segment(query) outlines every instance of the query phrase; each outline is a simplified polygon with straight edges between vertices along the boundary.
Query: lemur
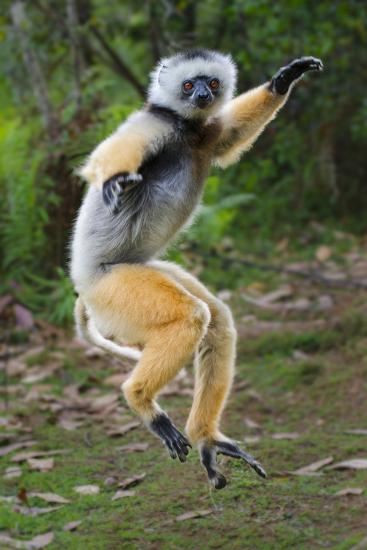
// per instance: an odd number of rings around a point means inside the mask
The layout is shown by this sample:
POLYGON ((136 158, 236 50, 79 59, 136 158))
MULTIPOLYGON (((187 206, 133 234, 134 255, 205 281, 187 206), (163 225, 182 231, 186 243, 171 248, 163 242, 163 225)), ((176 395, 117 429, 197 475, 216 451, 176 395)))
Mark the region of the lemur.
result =
POLYGON ((80 174, 90 185, 79 212, 72 241, 71 276, 78 294, 75 310, 76 325, 80 335, 90 342, 118 356, 137 360, 137 364, 122 388, 127 403, 143 420, 149 429, 163 441, 171 457, 184 462, 192 444, 198 447, 201 461, 213 486, 218 489, 226 486, 226 479, 218 469, 216 457, 221 454, 245 460, 261 477, 266 477, 265 471, 258 461, 219 431, 220 418, 233 381, 236 343, 236 331, 230 309, 195 278, 178 265, 159 259, 174 236, 190 223, 201 199, 204 183, 212 164, 225 167, 238 160, 242 152, 247 151, 286 101, 293 86, 306 71, 323 70, 322 61, 313 57, 303 57, 280 69, 270 81, 233 99, 237 70, 231 56, 208 50, 193 50, 162 59, 152 74, 147 103, 140 111, 134 113, 112 134, 96 147, 80 170, 80 174), (182 435, 154 398, 193 356, 195 367, 195 384, 193 402, 186 426, 186 435, 182 435), (141 352, 121 343, 142 348, 141 352))

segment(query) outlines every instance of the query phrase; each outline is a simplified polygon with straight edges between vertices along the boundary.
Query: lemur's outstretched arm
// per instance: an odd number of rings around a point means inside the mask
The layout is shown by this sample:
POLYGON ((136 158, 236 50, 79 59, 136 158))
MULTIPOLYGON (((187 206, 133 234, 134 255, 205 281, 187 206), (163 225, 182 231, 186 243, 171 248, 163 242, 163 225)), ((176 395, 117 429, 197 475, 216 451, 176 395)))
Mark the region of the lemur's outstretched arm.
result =
POLYGON ((119 128, 96 147, 78 173, 91 184, 103 190, 103 198, 106 205, 110 207, 112 211, 118 210, 121 197, 124 190, 141 181, 141 177, 137 172, 144 159, 148 154, 153 153, 157 150, 162 140, 166 139, 171 130, 168 124, 146 111, 139 111, 128 118, 119 128))
POLYGON ((321 60, 312 57, 303 57, 294 61, 277 72, 270 82, 251 90, 237 97, 225 105, 220 116, 224 127, 222 136, 216 148, 215 163, 224 168, 237 160, 241 153, 249 149, 267 125, 274 117, 287 100, 291 87, 305 72, 313 70, 321 71, 323 67, 321 60))

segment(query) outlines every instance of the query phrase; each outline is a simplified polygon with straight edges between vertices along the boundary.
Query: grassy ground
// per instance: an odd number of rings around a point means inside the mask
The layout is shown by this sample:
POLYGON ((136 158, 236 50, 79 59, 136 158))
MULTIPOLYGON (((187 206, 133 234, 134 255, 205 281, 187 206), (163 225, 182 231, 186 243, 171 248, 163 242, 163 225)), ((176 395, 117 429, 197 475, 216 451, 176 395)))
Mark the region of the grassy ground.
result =
MULTIPOLYGON (((24 507, 53 507, 35 497, 24 498, 32 492, 55 493, 71 500, 57 510, 33 517, 17 512, 14 503, 1 503, 0 528, 14 539, 25 540, 46 532, 55 533, 50 549, 195 549, 303 549, 332 548, 336 550, 350 549, 367 535, 367 470, 337 470, 324 468, 312 476, 296 476, 289 472, 332 455, 334 462, 355 458, 367 458, 367 435, 349 435, 346 430, 367 428, 367 348, 366 293, 332 292, 332 306, 322 312, 312 307, 307 311, 281 313, 250 306, 237 295, 232 297, 240 334, 237 379, 223 419, 223 432, 239 440, 249 439, 246 447, 261 460, 269 475, 268 480, 262 480, 241 463, 224 458, 220 464, 230 484, 223 490, 215 492, 209 488, 195 452, 191 452, 186 465, 170 460, 161 444, 141 426, 118 438, 107 435, 110 415, 125 424, 135 418, 121 404, 95 412, 90 411, 90 399, 118 391, 103 383, 113 374, 126 369, 105 357, 86 357, 84 348, 70 344, 64 335, 37 337, 44 347, 29 352, 25 359, 26 370, 8 380, 9 404, 4 403, 2 416, 21 425, 3 428, 3 444, 30 437, 39 443, 25 450, 67 449, 69 453, 54 456, 55 466, 48 472, 32 471, 27 463, 21 463, 21 477, 0 481, 2 496, 23 495, 24 507), (79 398, 80 427, 69 431, 60 426, 60 401, 64 395, 72 395, 70 409, 79 398), (115 482, 143 473, 147 476, 134 489, 135 495, 114 501, 110 500, 117 489, 115 482), (21 382, 27 374, 40 372, 50 368, 49 376, 33 384, 33 397, 29 393, 32 385, 21 382), (91 496, 78 495, 74 490, 75 485, 98 484, 101 493, 91 496), (122 445, 145 441, 150 444, 146 451, 130 453, 119 450, 122 445), (206 517, 176 521, 182 513, 199 510, 211 511, 206 517), (336 491, 350 487, 364 489, 361 495, 335 496, 336 491), (282 432, 296 432, 296 439, 273 439, 273 435, 282 432), (66 532, 62 529, 69 521, 82 521, 75 531, 66 532), (284 328, 274 330, 273 321, 284 323, 284 328)), ((176 395, 162 396, 161 403, 182 428, 191 403, 187 389, 190 385, 191 369, 176 388, 176 395)), ((1 458, 1 473, 14 464, 15 451, 1 458)), ((297 295, 316 296, 317 291, 305 285, 297 287, 297 295)))

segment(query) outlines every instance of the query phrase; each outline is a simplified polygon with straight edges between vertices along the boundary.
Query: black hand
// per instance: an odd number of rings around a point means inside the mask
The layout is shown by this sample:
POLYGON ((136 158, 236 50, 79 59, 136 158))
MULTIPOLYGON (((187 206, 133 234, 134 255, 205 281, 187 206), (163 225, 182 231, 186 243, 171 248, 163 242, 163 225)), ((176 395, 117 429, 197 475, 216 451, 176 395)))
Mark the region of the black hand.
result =
POLYGON ((121 207, 121 198, 124 192, 129 190, 133 186, 142 180, 142 175, 134 173, 124 172, 117 174, 112 177, 103 183, 103 190, 102 194, 104 203, 107 205, 114 214, 118 213, 121 207))
POLYGON ((282 68, 275 74, 270 83, 269 88, 271 91, 283 95, 287 93, 291 84, 302 76, 306 71, 319 71, 323 70, 323 64, 321 60, 313 57, 303 57, 293 61, 288 65, 282 68))

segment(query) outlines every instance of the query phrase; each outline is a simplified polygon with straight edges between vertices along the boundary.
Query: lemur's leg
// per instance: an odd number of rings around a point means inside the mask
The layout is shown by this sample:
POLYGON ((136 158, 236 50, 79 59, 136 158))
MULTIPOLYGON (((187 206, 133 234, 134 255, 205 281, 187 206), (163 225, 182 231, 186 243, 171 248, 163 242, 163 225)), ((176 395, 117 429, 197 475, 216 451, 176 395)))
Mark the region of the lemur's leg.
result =
POLYGON ((238 160, 241 153, 249 149, 262 132, 266 126, 276 115, 279 110, 286 102, 292 85, 307 71, 319 71, 323 69, 322 61, 313 57, 305 57, 295 60, 287 66, 281 68, 270 81, 238 96, 226 104, 219 115, 223 128, 222 135, 216 147, 215 153, 215 162, 223 168, 238 160))
POLYGON ((266 477, 265 472, 259 463, 249 454, 241 450, 235 442, 225 437, 219 430, 220 419, 232 382, 234 371, 236 336, 236 332, 231 312, 227 306, 208 291, 200 282, 177 265, 166 262, 153 262, 152 265, 171 276, 193 295, 208 304, 211 316, 210 324, 204 338, 200 344, 195 359, 196 375, 194 399, 191 411, 186 426, 186 430, 190 440, 198 445, 203 466, 206 468, 208 476, 215 488, 223 488, 227 482, 217 468, 216 457, 218 453, 242 459, 255 469, 259 475, 266 477))
POLYGON ((179 457, 180 461, 184 462, 190 445, 186 437, 181 434, 154 400, 156 393, 171 380, 194 354, 207 329, 210 318, 209 309, 205 303, 191 294, 170 277, 147 265, 124 265, 113 268, 110 273, 103 276, 83 298, 88 304, 91 316, 101 333, 118 340, 126 338, 130 341, 143 343, 144 347, 141 358, 129 378, 122 387, 126 399, 131 408, 140 415, 150 430, 162 439, 172 458, 179 457))

